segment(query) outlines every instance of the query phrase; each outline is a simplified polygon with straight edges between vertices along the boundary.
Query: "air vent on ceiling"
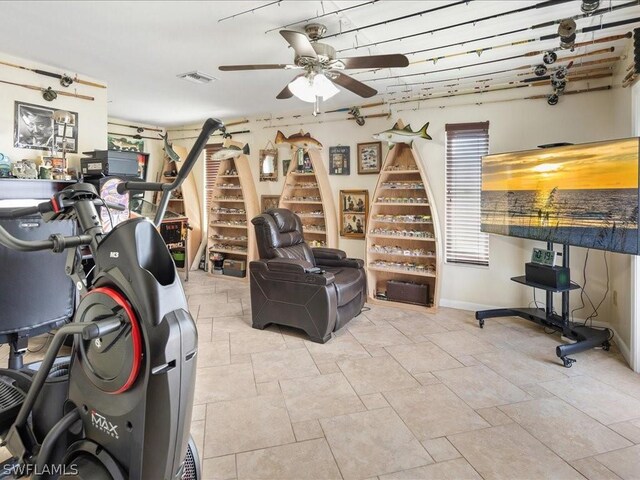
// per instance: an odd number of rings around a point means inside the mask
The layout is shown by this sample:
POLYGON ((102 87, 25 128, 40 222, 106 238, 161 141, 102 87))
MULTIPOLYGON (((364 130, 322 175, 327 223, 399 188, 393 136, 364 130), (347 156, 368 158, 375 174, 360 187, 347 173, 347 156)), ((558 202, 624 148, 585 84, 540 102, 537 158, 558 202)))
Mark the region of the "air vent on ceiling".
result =
POLYGON ((193 71, 182 74, 176 75, 180 78, 194 83, 202 84, 206 84, 219 80, 211 75, 207 74, 197 71, 193 71))

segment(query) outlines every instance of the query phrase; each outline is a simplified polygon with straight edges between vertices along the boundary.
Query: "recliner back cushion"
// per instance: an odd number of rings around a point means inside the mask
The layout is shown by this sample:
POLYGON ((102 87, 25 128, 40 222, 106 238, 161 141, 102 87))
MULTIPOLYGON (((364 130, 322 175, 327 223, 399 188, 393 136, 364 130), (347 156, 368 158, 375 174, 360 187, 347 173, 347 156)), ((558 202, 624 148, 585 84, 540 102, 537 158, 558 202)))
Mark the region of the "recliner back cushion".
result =
POLYGON ((289 210, 285 209, 271 209, 251 220, 255 227, 256 237, 260 258, 266 259, 277 258, 299 259, 308 261, 315 265, 314 256, 309 246, 305 243, 302 231, 302 224, 299 217, 289 210))

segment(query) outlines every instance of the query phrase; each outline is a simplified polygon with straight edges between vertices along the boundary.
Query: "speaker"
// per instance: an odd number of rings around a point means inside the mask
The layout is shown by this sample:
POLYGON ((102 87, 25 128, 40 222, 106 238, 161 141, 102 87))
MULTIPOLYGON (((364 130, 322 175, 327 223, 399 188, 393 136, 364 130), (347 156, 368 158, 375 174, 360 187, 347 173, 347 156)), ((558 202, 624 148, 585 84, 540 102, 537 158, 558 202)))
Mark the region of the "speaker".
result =
MULTIPOLYGON (((73 315, 75 302, 75 289, 72 281, 65 273, 66 253, 54 253, 50 251, 28 252, 17 252, 0 245, 0 342, 7 343, 7 335, 18 333, 20 337, 41 333, 62 324, 73 315)), ((60 220, 46 223, 38 216, 15 219, 0 219, 0 223, 11 235, 24 240, 46 240, 51 234, 76 235, 75 221, 69 220, 60 220)))
POLYGON ((530 283, 535 283, 551 289, 565 289, 569 287, 570 283, 570 271, 569 267, 540 265, 540 264, 530 262, 525 264, 525 280, 530 283))

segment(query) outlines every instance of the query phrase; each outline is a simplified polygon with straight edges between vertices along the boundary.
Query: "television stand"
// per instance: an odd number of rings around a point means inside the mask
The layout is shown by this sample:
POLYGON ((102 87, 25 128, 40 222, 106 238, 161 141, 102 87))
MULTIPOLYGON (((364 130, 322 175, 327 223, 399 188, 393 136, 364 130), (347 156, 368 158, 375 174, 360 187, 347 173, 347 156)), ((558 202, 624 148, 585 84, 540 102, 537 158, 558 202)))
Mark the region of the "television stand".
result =
MULTIPOLYGON (((556 346, 556 355, 562 360, 565 367, 570 368, 576 360, 568 356, 599 346, 608 351, 610 347, 611 332, 608 328, 600 329, 593 328, 574 322, 570 321, 569 298, 570 291, 581 287, 572 281, 567 288, 559 289, 551 288, 544 285, 526 281, 525 276, 511 277, 511 280, 524 285, 545 290, 546 294, 545 308, 505 308, 477 311, 474 316, 478 320, 480 328, 484 327, 485 319, 490 318, 516 316, 562 333, 563 336, 575 341, 575 343, 560 345, 556 346), (561 293, 562 303, 561 314, 554 313, 554 293, 561 293)), ((569 245, 563 245, 563 267, 569 267, 569 245)), ((547 242, 547 250, 553 250, 553 243, 547 242)))

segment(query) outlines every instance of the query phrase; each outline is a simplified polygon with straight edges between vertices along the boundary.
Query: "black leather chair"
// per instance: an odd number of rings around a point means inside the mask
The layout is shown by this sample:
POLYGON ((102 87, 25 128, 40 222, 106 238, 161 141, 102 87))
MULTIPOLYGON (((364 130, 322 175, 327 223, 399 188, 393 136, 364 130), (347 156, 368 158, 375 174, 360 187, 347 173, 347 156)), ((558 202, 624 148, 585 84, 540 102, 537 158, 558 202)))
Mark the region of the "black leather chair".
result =
POLYGON ((286 325, 304 330, 313 342, 324 343, 330 339, 333 332, 341 328, 360 312, 366 300, 366 276, 363 268, 364 262, 359 259, 346 258, 345 251, 329 248, 310 248, 304 241, 301 219, 288 209, 272 209, 252 219, 255 230, 260 260, 250 262, 250 282, 253 328, 263 329, 270 324, 286 325))

